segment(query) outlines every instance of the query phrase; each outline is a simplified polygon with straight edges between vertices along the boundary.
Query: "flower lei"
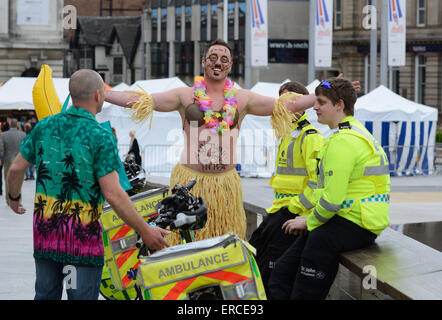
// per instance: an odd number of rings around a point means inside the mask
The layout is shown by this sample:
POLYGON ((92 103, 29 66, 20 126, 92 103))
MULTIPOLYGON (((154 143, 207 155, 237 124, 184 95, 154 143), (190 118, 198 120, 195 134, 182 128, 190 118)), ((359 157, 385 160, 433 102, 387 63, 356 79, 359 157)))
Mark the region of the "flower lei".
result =
POLYGON ((205 126, 215 133, 223 134, 224 130, 230 130, 230 128, 233 124, 236 114, 237 106, 237 101, 235 97, 238 90, 234 86, 234 82, 226 78, 224 89, 224 104, 223 109, 225 112, 221 113, 213 111, 212 102, 213 102, 207 94, 207 86, 203 76, 195 76, 195 84, 193 88, 193 92, 195 99, 200 103, 200 109, 204 114, 205 126), (221 116, 222 120, 220 121, 221 116))

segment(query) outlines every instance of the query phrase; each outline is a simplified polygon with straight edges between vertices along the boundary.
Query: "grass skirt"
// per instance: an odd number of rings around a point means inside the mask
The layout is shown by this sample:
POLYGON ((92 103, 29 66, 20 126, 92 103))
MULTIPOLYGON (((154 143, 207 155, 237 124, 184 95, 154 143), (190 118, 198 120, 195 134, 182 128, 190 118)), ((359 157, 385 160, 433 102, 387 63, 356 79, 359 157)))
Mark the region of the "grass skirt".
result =
MULTIPOLYGON (((195 240, 196 241, 222 235, 230 231, 238 235, 240 238, 245 239, 246 233, 246 217, 243 205, 243 197, 241 180, 235 169, 222 173, 204 173, 190 169, 179 163, 172 170, 170 181, 170 187, 180 184, 184 185, 188 183, 191 179, 195 178, 197 182, 190 192, 197 197, 202 197, 205 201, 207 205, 207 222, 204 228, 194 232, 195 240)), ((181 236, 177 233, 173 232, 165 238, 170 245, 181 244, 181 236)))
POLYGON ((302 95, 292 92, 287 92, 275 100, 273 111, 270 120, 271 125, 274 131, 275 136, 279 139, 284 137, 290 135, 295 128, 293 123, 297 121, 302 115, 302 112, 295 114, 288 110, 286 104, 291 103, 296 103, 296 100, 302 95))

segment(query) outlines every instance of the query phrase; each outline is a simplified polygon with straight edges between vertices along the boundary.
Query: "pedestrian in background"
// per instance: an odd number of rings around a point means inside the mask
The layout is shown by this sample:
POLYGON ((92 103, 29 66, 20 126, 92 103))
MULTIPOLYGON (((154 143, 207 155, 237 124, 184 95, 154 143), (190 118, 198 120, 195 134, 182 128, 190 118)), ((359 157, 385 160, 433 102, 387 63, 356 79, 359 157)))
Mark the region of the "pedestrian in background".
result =
POLYGON ((17 129, 18 123, 17 119, 12 118, 10 121, 10 129, 2 134, 0 141, 0 157, 2 160, 4 172, 5 184, 5 196, 8 206, 11 198, 8 192, 9 188, 7 181, 7 176, 11 165, 20 150, 20 144, 26 135, 25 133, 17 129))
POLYGON ((135 137, 135 130, 130 130, 129 135, 131 139, 130 138, 130 143, 129 150, 127 156, 128 158, 131 154, 134 157, 135 163, 139 165, 141 168, 141 161, 142 163, 139 145, 137 140, 135 137))
MULTIPOLYGON (((32 180, 36 179, 34 177, 35 166, 33 164, 26 170, 25 179, 26 180, 32 180)), ((24 125, 24 130, 27 136, 30 133, 32 129, 32 124, 31 126, 30 122, 26 122, 24 125)))

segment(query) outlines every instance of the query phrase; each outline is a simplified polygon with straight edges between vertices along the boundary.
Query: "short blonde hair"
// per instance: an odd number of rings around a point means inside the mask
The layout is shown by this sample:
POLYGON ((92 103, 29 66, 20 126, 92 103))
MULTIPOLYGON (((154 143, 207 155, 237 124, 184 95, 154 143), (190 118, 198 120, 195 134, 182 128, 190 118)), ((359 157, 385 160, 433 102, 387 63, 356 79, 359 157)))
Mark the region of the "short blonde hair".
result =
POLYGON ((69 90, 71 97, 73 101, 86 101, 90 99, 93 95, 97 89, 104 90, 104 83, 100 75, 96 71, 88 69, 80 69, 74 73, 71 77, 69 81, 69 90))

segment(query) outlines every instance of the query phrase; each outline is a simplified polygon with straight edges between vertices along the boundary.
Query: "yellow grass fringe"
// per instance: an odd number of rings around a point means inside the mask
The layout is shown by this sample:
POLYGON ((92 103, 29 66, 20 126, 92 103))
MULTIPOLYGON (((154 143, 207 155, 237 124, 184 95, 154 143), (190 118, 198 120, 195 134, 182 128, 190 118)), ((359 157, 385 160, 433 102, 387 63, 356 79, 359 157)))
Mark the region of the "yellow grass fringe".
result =
POLYGON ((279 97, 275 102, 272 115, 270 121, 275 135, 278 139, 288 135, 294 130, 293 122, 297 121, 301 115, 298 113, 294 113, 288 110, 286 105, 290 102, 295 102, 301 95, 291 92, 287 92, 279 97))
MULTIPOLYGON (((197 197, 202 197, 205 201, 207 205, 207 222, 204 228, 194 232, 195 240, 196 241, 223 235, 230 231, 244 239, 246 235, 246 217, 243 205, 243 197, 241 180, 235 169, 229 171, 224 173, 204 173, 190 169, 179 163, 172 170, 170 181, 170 187, 180 184, 185 185, 192 179, 196 179, 197 182, 191 190, 191 193, 197 197)), ((171 246, 181 244, 181 238, 179 234, 173 232, 165 238, 171 246)))
POLYGON ((143 91, 136 91, 128 90, 125 92, 131 92, 136 93, 140 95, 139 99, 133 104, 130 110, 132 110, 131 118, 135 123, 140 124, 144 123, 150 119, 149 126, 150 130, 153 118, 153 112, 155 108, 155 104, 153 99, 151 95, 144 90, 141 86, 137 86, 143 91))

